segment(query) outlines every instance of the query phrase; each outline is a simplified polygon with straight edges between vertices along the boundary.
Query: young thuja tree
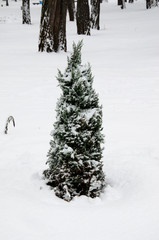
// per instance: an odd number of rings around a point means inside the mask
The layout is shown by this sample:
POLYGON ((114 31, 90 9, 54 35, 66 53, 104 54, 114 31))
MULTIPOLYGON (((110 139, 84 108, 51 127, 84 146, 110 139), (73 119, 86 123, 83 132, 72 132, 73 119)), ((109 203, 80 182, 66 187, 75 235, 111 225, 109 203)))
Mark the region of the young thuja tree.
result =
POLYGON ((68 65, 64 73, 58 72, 57 79, 61 88, 62 92, 61 96, 58 101, 56 110, 57 114, 56 122, 54 124, 54 129, 52 132, 52 139, 50 143, 50 149, 48 153, 48 162, 49 168, 43 172, 45 177, 48 181, 48 184, 53 188, 56 195, 64 200, 69 201, 75 196, 85 195, 93 198, 98 197, 103 190, 105 185, 105 177, 102 169, 103 165, 101 161, 102 155, 102 149, 101 145, 104 139, 102 132, 102 109, 99 103, 98 95, 97 95, 92 86, 93 80, 90 65, 81 65, 81 53, 82 41, 77 44, 78 45, 73 44, 73 52, 70 58, 68 58, 68 65))

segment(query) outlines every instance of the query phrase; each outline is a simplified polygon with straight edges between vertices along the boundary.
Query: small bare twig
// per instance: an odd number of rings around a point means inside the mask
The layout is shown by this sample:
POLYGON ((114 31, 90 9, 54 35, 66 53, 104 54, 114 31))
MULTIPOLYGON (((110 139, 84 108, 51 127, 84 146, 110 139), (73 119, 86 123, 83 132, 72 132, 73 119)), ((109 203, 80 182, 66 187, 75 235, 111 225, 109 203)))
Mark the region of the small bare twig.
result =
POLYGON ((6 122, 5 130, 4 133, 7 134, 8 132, 8 124, 12 121, 14 128, 15 126, 15 121, 13 117, 14 116, 9 116, 6 122))

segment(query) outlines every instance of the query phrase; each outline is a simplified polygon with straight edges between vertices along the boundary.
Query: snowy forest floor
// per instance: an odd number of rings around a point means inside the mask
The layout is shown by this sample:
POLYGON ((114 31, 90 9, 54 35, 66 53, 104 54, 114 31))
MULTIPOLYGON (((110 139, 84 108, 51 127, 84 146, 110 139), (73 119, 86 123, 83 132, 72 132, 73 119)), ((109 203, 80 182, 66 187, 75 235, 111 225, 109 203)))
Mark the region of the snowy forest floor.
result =
POLYGON ((101 31, 92 30, 91 36, 77 36, 75 23, 67 21, 67 37, 68 53, 37 53, 41 5, 31 5, 31 12, 32 26, 22 25, 20 2, 9 1, 10 6, 6 8, 4 0, 0 2, 0 23, 0 157, 0 240, 7 240, 96 240, 159 240, 159 234, 159 23, 159 7, 146 10, 144 1, 136 1, 132 4, 127 4, 126 10, 121 10, 114 1, 108 3, 104 1, 101 6, 101 31), (91 64, 94 77, 94 87, 99 94, 100 101, 103 106, 103 123, 105 138, 105 147, 103 161, 108 185, 100 199, 90 199, 83 196, 75 199, 69 203, 55 197, 53 192, 46 185, 42 178, 42 172, 46 167, 47 153, 49 149, 50 134, 56 117, 55 108, 60 93, 56 78, 58 68, 63 72, 67 64, 67 58, 72 50, 73 41, 77 42, 83 38, 84 45, 82 49, 82 62, 91 64), (16 124, 15 128, 9 125, 8 135, 3 134, 6 120, 10 115, 14 116, 16 124))

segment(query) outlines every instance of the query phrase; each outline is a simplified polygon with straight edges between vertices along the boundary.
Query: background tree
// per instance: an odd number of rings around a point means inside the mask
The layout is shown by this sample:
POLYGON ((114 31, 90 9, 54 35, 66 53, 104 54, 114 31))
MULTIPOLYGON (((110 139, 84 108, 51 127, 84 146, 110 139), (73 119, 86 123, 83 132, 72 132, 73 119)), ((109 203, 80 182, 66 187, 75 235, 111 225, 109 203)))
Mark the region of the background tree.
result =
POLYGON ((77 11, 76 15, 77 27, 77 33, 80 34, 90 35, 90 16, 89 5, 88 0, 77 0, 77 11))
POLYGON ((64 200, 69 201, 75 196, 85 195, 93 198, 99 196, 105 185, 105 178, 102 169, 102 162, 101 164, 102 152, 101 143, 103 142, 102 127, 102 109, 99 103, 98 96, 92 88, 93 78, 91 73, 91 69, 89 65, 81 65, 81 52, 82 42, 79 42, 77 46, 73 44, 73 52, 70 58, 68 58, 68 65, 63 75, 59 70, 57 79, 62 90, 62 94, 57 104, 57 119, 54 125, 54 130, 52 133, 52 140, 50 143, 50 147, 47 164, 49 165, 49 169, 44 171, 44 177, 48 180, 48 184, 53 188, 56 195, 64 200))
POLYGON ((66 18, 67 4, 67 0, 43 0, 42 6, 41 19, 40 29, 39 44, 39 51, 44 52, 42 51, 51 52, 59 52, 57 51, 62 50, 66 51, 67 50, 66 41, 66 18))
POLYGON ((91 0, 91 27, 96 29, 99 30, 100 28, 99 20, 100 18, 100 0, 91 0))
POLYGON ((159 0, 155 0, 154 4, 156 8, 158 5, 159 0))
POLYGON ((126 8, 125 1, 126 0, 118 0, 118 5, 121 6, 121 9, 125 9, 126 8))
POLYGON ((152 5, 152 1, 150 0, 146 0, 146 9, 150 9, 152 5))
POLYGON ((118 0, 118 5, 121 6, 122 4, 122 0, 118 0))
POLYGON ((30 8, 30 0, 22 0, 22 23, 25 24, 31 24, 30 8))
POLYGON ((67 6, 69 14, 70 21, 74 21, 75 9, 75 4, 74 0, 67 0, 67 6))
POLYGON ((126 8, 126 4, 124 3, 128 0, 122 0, 122 2, 121 9, 125 9, 126 8))

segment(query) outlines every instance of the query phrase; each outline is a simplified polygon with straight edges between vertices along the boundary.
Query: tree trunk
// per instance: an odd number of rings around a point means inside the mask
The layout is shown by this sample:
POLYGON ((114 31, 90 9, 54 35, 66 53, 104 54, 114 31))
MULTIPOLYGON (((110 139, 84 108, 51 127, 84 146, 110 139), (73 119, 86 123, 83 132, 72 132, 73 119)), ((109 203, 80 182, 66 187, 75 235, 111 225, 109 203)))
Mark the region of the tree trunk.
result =
POLYGON ((118 5, 121 6, 122 4, 122 0, 118 0, 118 5))
POLYGON ((150 9, 151 7, 151 0, 146 0, 146 9, 150 9))
POLYGON ((88 0, 77 0, 77 14, 76 18, 77 22, 77 33, 80 34, 90 35, 90 24, 89 7, 88 0))
POLYGON ((22 0, 22 19, 23 17, 22 23, 25 24, 31 24, 30 8, 30 0, 22 0))
POLYGON ((118 0, 118 5, 121 6, 121 9, 125 9, 126 8, 125 1, 126 0, 118 0))
POLYGON ((122 0, 122 2, 121 9, 125 9, 126 7, 125 0, 122 0))
POLYGON ((100 0, 91 0, 91 27, 96 29, 99 30, 100 28, 99 20, 100 16, 100 0))
POLYGON ((9 6, 9 2, 10 1, 6 0, 6 6, 9 6))
POLYGON ((67 0, 67 6, 69 14, 69 17, 70 21, 74 21, 74 19, 75 7, 74 0, 67 0))
POLYGON ((67 4, 66 0, 43 0, 41 16, 40 34, 39 39, 39 51, 44 52, 42 51, 51 52, 59 52, 57 51, 62 50, 66 51, 67 50, 66 45, 66 16, 67 4))

